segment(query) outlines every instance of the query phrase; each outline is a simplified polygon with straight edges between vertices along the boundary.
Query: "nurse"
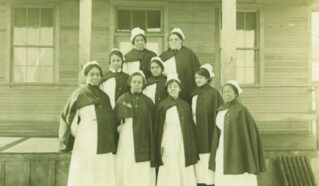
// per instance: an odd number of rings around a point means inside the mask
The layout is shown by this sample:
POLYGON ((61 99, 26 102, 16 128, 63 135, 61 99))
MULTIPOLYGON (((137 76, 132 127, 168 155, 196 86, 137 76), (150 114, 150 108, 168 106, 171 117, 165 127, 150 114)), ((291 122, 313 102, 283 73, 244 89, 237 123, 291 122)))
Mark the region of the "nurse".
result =
POLYGON ((124 59, 122 52, 118 49, 114 49, 110 52, 109 56, 109 60, 110 66, 109 71, 105 74, 103 79, 99 87, 110 97, 112 108, 114 108, 116 102, 119 97, 125 92, 129 90, 129 86, 127 85, 128 77, 130 76, 122 71, 122 66, 124 59))
POLYGON ((214 76, 213 69, 210 64, 203 64, 200 68, 195 74, 195 80, 197 87, 193 93, 192 100, 192 106, 193 118, 195 122, 196 126, 196 130, 197 144, 198 149, 200 158, 199 162, 195 166, 195 170, 197 183, 202 186, 214 184, 214 173, 208 167, 211 148, 212 138, 213 131, 215 127, 215 121, 217 113, 217 108, 224 102, 218 90, 209 85, 214 76))
POLYGON ((210 159, 210 168, 215 171, 215 186, 257 186, 257 175, 265 171, 265 164, 261 142, 261 139, 255 122, 252 116, 246 107, 242 104, 238 102, 238 97, 243 91, 235 80, 231 80, 226 82, 222 88, 222 95, 225 103, 218 108, 218 112, 216 120, 216 125, 213 134, 213 138, 210 159))
POLYGON ((193 121, 191 108, 189 104, 178 97, 181 90, 181 83, 176 74, 171 76, 169 73, 167 80, 167 89, 169 96, 160 103, 157 108, 156 125, 156 157, 155 166, 159 167, 159 170, 157 182, 157 186, 196 186, 196 181, 194 167, 198 160, 199 159, 197 151, 195 135, 195 126, 193 121))
POLYGON ((165 86, 166 82, 166 78, 163 74, 164 69, 163 62, 160 57, 153 57, 151 60, 150 64, 150 68, 152 76, 148 78, 147 79, 145 87, 143 91, 143 93, 152 99, 156 106, 160 102, 167 97, 167 92, 165 86))
POLYGON ((147 49, 146 48, 147 39, 146 38, 145 32, 142 28, 137 27, 133 29, 132 28, 130 40, 133 46, 133 47, 129 52, 125 54, 125 61, 123 65, 123 71, 126 73, 130 75, 134 72, 140 70, 144 73, 146 78, 147 78, 151 76, 150 67, 150 62, 151 58, 157 56, 154 52, 147 49))
POLYGON ((68 180, 68 186, 86 186, 90 185, 101 186, 116 186, 115 178, 114 155, 116 153, 117 143, 117 136, 115 114, 111 106, 110 100, 107 94, 100 90, 98 86, 102 76, 102 70, 100 66, 97 62, 93 61, 85 64, 83 68, 83 74, 86 78, 86 85, 75 90, 72 94, 64 108, 60 117, 59 138, 60 150, 65 152, 72 151, 68 180))
POLYGON ((155 111, 154 104, 151 99, 142 93, 142 88, 145 84, 145 77, 142 71, 138 71, 130 74, 129 80, 130 90, 122 95, 117 101, 115 109, 117 120, 120 125, 118 126, 119 136, 119 140, 116 163, 116 167, 117 185, 120 186, 155 186, 155 168, 151 168, 151 163, 154 159, 155 155, 153 131, 153 122, 155 111))

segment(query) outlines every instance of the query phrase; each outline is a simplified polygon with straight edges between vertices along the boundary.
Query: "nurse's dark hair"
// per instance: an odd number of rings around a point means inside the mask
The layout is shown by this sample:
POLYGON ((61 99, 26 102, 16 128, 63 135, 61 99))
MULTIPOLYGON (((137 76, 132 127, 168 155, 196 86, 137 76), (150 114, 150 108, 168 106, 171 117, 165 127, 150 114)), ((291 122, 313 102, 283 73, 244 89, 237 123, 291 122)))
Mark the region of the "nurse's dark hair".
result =
POLYGON ((146 44, 147 42, 147 40, 145 35, 139 34, 140 35, 136 35, 133 39, 132 42, 133 46, 135 44, 135 40, 137 36, 142 36, 146 44))
POLYGON ((90 72, 92 68, 96 67, 100 72, 100 75, 103 76, 103 72, 100 66, 96 64, 91 64, 89 65, 85 68, 83 72, 84 76, 87 76, 89 72, 90 72))
POLYGON ((211 81, 210 75, 208 71, 207 70, 203 68, 198 68, 200 69, 196 71, 195 74, 197 74, 201 76, 203 76, 209 81, 211 81))
POLYGON ((149 67, 151 70, 151 65, 152 63, 156 63, 157 64, 161 67, 162 71, 164 71, 164 66, 163 65, 159 60, 155 59, 156 60, 152 60, 150 63, 149 67))
POLYGON ((129 76, 127 84, 130 86, 131 82, 133 77, 137 76, 141 76, 143 80, 143 88, 145 86, 146 82, 146 80, 143 75, 138 72, 135 72, 133 73, 129 76))
POLYGON ((110 52, 109 57, 109 63, 111 63, 111 56, 114 55, 115 55, 121 58, 123 64, 124 60, 124 56, 122 52, 118 50, 114 50, 110 52))
POLYGON ((181 83, 178 81, 174 79, 172 79, 167 82, 165 88, 166 86, 166 90, 168 86, 175 82, 179 85, 180 89, 181 87, 181 83))
POLYGON ((223 90, 225 86, 228 86, 232 88, 237 96, 239 96, 239 93, 237 88, 233 85, 229 83, 227 83, 223 85, 222 90, 223 90))

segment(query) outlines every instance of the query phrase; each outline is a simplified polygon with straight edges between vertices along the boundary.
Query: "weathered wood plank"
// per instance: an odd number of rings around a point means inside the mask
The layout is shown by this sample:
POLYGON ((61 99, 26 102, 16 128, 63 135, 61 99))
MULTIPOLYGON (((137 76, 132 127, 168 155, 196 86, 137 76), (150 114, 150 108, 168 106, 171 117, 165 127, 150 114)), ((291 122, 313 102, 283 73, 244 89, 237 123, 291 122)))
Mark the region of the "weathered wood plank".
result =
POLYGON ((56 161, 56 185, 54 186, 63 186, 67 185, 68 176, 69 168, 69 163, 71 162, 67 161, 56 161))
POLYGON ((30 164, 30 185, 33 186, 55 186, 55 162, 54 160, 51 160, 47 161, 31 161, 30 164))
POLYGON ((30 166, 29 162, 23 161, 6 161, 5 164, 5 186, 29 186, 29 182, 30 176, 29 174, 30 170, 30 166))

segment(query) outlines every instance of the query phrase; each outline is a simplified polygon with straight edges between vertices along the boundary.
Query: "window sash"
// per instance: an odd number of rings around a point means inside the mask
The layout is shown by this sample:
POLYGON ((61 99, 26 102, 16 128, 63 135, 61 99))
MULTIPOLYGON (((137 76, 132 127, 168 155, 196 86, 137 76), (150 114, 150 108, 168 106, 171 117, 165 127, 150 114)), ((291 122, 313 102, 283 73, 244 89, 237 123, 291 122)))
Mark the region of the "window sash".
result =
POLYGON ((146 28, 141 28, 147 32, 152 33, 162 33, 163 31, 163 13, 161 9, 154 9, 146 8, 148 9, 132 8, 117 8, 116 11, 116 22, 115 31, 119 33, 122 32, 129 32, 135 27, 133 24, 133 12, 136 11, 143 11, 145 19, 144 20, 144 27, 146 28), (124 11, 122 10, 131 12, 130 13, 130 29, 122 29, 122 31, 119 27, 119 11, 124 11), (160 15, 158 16, 160 16, 159 30, 157 30, 153 28, 153 30, 149 27, 148 26, 148 13, 153 11, 158 11, 160 15))
POLYGON ((55 53, 54 12, 54 8, 25 8, 25 23, 21 28, 25 29, 25 37, 25 42, 19 43, 15 43, 15 37, 20 36, 15 33, 16 24, 14 20, 16 20, 16 16, 15 11, 19 8, 14 8, 13 11, 13 23, 12 42, 11 79, 13 82, 42 83, 49 83, 54 82, 55 70, 55 53), (38 25, 34 27, 28 27, 28 13, 29 9, 37 9, 39 13, 38 16, 38 25), (37 42, 35 43, 28 43, 27 39, 28 38, 28 29, 38 29, 37 42), (50 41, 47 41, 48 35, 42 35, 42 30, 46 28, 47 34, 51 35, 50 41), (24 54, 19 54, 16 56, 16 49, 20 49, 25 50, 24 54), (44 17, 41 21, 42 14, 47 16, 50 15, 46 21, 44 17), (17 64, 16 58, 17 57, 21 58, 18 60, 25 60, 17 64), (45 9, 49 9, 50 10, 49 14, 46 14, 45 9), (29 55, 31 51, 37 52, 29 55), (43 41, 42 38, 46 38, 43 41))

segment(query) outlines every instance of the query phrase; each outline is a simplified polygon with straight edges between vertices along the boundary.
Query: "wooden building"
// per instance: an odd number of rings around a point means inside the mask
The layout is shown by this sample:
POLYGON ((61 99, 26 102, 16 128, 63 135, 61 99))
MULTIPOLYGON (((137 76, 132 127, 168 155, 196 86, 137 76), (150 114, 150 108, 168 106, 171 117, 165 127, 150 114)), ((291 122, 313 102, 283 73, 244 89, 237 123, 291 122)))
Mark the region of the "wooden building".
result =
POLYGON ((119 48, 124 52, 132 48, 129 40, 130 30, 137 25, 145 29, 148 41, 147 47, 159 54, 168 47, 168 32, 174 27, 180 27, 186 35, 184 45, 192 49, 197 55, 201 63, 212 63, 216 76, 212 85, 218 87, 227 79, 238 79, 244 90, 241 100, 250 110, 258 123, 267 157, 268 171, 260 180, 265 186, 278 185, 275 180, 276 175, 271 158, 279 156, 285 151, 295 155, 300 154, 312 158, 313 169, 319 170, 317 150, 318 114, 313 104, 313 94, 319 95, 319 89, 311 83, 311 12, 319 4, 316 0, 155 0, 7 0, 0 0, 0 136, 39 136, 56 137, 60 112, 70 94, 78 85, 81 80, 80 68, 87 60, 97 60, 106 72, 108 68, 108 53, 113 48, 119 48))

